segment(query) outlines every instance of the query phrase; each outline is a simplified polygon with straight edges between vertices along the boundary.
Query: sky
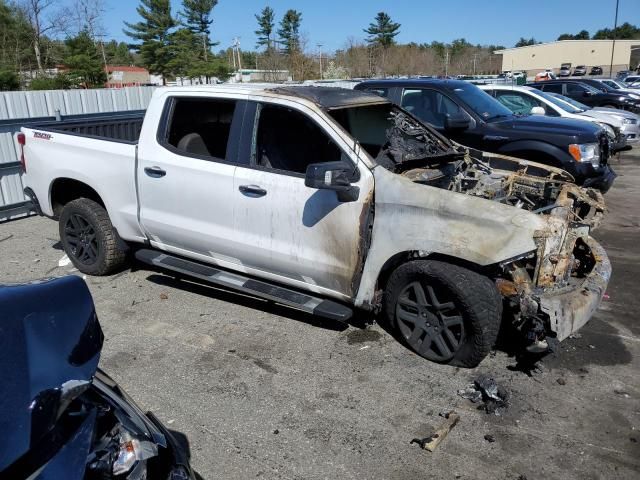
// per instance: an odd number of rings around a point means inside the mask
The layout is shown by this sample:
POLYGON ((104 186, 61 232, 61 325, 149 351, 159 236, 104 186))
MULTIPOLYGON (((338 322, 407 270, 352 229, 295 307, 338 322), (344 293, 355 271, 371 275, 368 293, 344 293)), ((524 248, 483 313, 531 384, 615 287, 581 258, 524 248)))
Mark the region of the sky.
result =
MULTIPOLYGON (((349 36, 362 40, 367 36, 363 31, 379 11, 386 11, 394 21, 402 25, 397 39, 398 43, 429 43, 435 40, 445 42, 462 37, 473 44, 513 46, 520 37, 534 37, 539 41, 553 41, 562 33, 576 33, 585 28, 592 34, 598 29, 613 26, 616 0, 393 0, 276 0, 220 0, 213 13, 212 40, 220 42, 219 49, 230 46, 234 37, 240 37, 241 49, 254 50, 256 42, 255 32, 257 25, 254 15, 267 5, 274 8, 278 21, 289 7, 302 12, 302 32, 307 38, 309 51, 317 51, 317 44, 323 44, 322 50, 330 52, 344 47, 349 36)), ((104 0, 106 8, 104 24, 109 37, 121 41, 130 41, 122 32, 124 21, 134 22, 138 20, 136 0, 104 0)), ((640 24, 640 0, 620 0, 618 25, 624 23, 640 24)), ((174 15, 181 7, 181 0, 171 0, 174 15)))

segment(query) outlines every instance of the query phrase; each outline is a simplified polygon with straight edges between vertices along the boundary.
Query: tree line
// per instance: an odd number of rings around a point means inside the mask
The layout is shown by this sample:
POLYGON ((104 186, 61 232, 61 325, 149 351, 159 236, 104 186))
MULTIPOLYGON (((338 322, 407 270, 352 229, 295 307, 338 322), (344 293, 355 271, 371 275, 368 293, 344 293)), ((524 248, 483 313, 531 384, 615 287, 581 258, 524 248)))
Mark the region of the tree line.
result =
POLYGON ((134 64, 134 56, 126 43, 105 40, 100 20, 104 9, 101 0, 76 0, 66 7, 59 7, 51 0, 23 0, 16 2, 0 1, 0 90, 16 90, 28 84, 31 89, 66 88, 100 86, 106 81, 105 64, 130 65, 134 64), (56 67, 61 65, 65 68, 56 76, 56 67))

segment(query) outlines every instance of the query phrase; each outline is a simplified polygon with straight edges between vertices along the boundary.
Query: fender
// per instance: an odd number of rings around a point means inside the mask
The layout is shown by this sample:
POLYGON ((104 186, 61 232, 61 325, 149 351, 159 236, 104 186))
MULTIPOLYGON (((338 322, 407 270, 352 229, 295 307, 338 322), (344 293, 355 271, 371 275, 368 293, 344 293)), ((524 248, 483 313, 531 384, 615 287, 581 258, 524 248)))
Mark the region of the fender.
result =
POLYGON ((501 146, 497 153, 509 155, 549 165, 567 170, 571 168, 575 162, 568 152, 554 145, 542 141, 534 140, 519 140, 501 146), (536 152, 540 154, 538 159, 535 155, 536 152))
POLYGON ((479 266, 486 267, 536 251, 535 234, 547 226, 546 221, 537 214, 486 199, 415 183, 405 177, 378 167, 373 170, 376 185, 375 208, 371 245, 368 251, 355 302, 357 307, 365 307, 374 303, 376 286, 380 273, 389 259, 408 251, 417 251, 423 256, 438 254, 479 266))

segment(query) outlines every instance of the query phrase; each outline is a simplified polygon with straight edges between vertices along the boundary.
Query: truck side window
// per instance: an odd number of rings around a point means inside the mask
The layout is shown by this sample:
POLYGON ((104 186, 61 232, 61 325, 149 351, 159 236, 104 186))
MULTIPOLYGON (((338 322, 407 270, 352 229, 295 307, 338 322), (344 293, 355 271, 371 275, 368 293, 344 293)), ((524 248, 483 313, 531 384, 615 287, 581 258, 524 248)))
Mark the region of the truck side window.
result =
POLYGON ((232 100, 215 99, 198 97, 198 98, 175 98, 166 138, 167 143, 176 149, 180 154, 194 155, 226 160, 227 154, 227 149, 236 102, 232 100))
POLYGON ((430 124, 438 128, 444 128, 445 116, 461 112, 460 107, 450 99, 441 93, 431 89, 406 89, 403 93, 402 102, 401 106, 421 120, 430 124))
POLYGON ((570 94, 579 95, 586 91, 586 89, 580 85, 578 84, 569 83, 565 86, 567 86, 567 93, 570 94))
POLYGON ((552 93, 563 94, 562 85, 563 84, 547 84, 543 86, 543 91, 552 93))
POLYGON ((301 174, 305 174, 308 164, 337 161, 341 161, 341 150, 319 126, 307 116, 295 110, 280 106, 272 105, 260 105, 259 116, 254 146, 253 157, 256 165, 276 170, 301 174))

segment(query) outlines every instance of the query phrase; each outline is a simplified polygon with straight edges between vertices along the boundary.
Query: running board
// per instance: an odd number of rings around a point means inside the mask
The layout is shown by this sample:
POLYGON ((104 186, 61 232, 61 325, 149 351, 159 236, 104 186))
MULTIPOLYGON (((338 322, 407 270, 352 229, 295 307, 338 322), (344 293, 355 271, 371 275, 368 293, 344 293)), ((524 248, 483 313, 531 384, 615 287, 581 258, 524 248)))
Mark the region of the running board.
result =
POLYGON ((315 297, 289 289, 219 269, 212 266, 153 250, 147 249, 136 250, 135 256, 139 261, 158 268, 175 272, 213 284, 219 285, 254 296, 270 300, 321 317, 342 322, 349 320, 353 314, 352 309, 344 305, 328 300, 315 297))

